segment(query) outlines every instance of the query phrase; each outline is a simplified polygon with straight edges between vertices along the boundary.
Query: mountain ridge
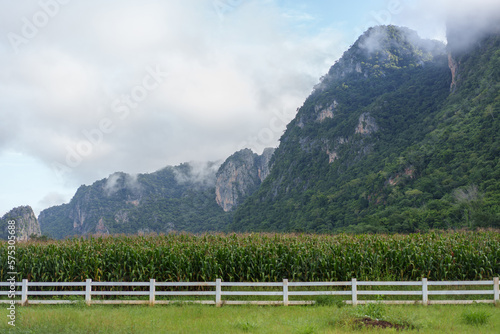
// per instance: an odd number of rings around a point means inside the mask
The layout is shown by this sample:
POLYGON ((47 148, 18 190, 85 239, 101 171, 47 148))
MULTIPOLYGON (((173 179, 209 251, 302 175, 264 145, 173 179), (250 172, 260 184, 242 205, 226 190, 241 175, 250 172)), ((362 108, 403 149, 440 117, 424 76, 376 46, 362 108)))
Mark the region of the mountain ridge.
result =
POLYGON ((40 225, 43 233, 58 239, 70 236, 94 234, 101 235, 123 233, 127 234, 168 233, 175 231, 194 232, 219 231, 224 229, 231 218, 231 212, 245 197, 250 195, 257 188, 268 173, 268 163, 274 149, 267 149, 260 155, 244 149, 227 158, 224 162, 198 162, 184 163, 177 166, 168 166, 152 173, 132 175, 121 172, 112 173, 108 178, 99 180, 90 185, 81 185, 70 202, 43 210, 39 216, 40 225), (246 157, 247 165, 240 163, 241 157, 246 157), (236 167, 231 170, 228 166, 236 167))
POLYGON ((81 186, 69 203, 43 210, 39 217, 42 232, 58 238, 74 235, 128 233, 148 233, 238 231, 355 232, 398 232, 409 233, 431 229, 500 227, 500 35, 498 30, 480 34, 481 38, 470 43, 467 49, 452 46, 460 30, 449 28, 449 44, 421 39, 416 32, 404 27, 378 26, 367 30, 324 75, 287 126, 277 149, 267 149, 259 156, 247 148, 234 153, 223 162, 200 163, 166 167, 154 173, 133 175, 115 173, 89 186, 81 186))

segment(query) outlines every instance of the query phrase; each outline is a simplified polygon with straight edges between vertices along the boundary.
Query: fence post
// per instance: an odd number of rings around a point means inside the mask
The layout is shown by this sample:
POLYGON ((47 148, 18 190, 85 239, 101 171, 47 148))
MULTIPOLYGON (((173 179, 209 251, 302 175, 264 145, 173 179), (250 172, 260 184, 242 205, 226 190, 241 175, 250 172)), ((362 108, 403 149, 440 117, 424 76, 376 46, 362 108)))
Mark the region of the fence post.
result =
POLYGON ((91 299, 92 283, 92 279, 86 279, 86 283, 85 298, 85 302, 87 306, 90 306, 91 304, 91 299))
POLYGON ((427 278, 422 278, 422 304, 425 306, 427 306, 429 302, 428 297, 428 285, 427 278))
POLYGON ((355 306, 357 305, 357 282, 356 278, 352 278, 351 284, 352 286, 352 305, 355 306))
POLYGON ((150 283, 149 300, 149 304, 150 306, 154 306, 155 302, 155 279, 150 279, 150 283))
POLYGON ((288 306, 289 305, 288 294, 288 279, 283 279, 283 304, 284 306, 288 306))
POLYGON ((495 304, 496 304, 500 303, 500 288, 499 277, 494 277, 494 300, 495 304))
POLYGON ((22 282, 22 292, 21 301, 21 305, 24 306, 27 304, 28 298, 28 281, 27 279, 23 279, 22 282))
POLYGON ((220 307, 222 305, 221 300, 221 279, 216 279, 216 290, 215 299, 216 307, 220 307))

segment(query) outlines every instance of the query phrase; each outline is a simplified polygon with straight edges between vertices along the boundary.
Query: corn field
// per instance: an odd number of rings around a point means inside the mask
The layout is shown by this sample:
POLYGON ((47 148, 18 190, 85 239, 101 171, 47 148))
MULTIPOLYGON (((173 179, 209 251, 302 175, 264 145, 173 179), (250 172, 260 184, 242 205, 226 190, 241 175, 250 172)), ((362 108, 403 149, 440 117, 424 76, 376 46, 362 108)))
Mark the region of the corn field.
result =
MULTIPOLYGON (((402 235, 346 235, 242 234, 212 234, 200 235, 174 234, 155 236, 132 236, 84 238, 59 241, 18 243, 16 251, 18 277, 41 282, 62 282, 83 281, 88 278, 97 281, 147 281, 151 278, 161 281, 214 281, 217 277, 227 281, 279 281, 286 277, 292 281, 345 281, 355 278, 359 280, 418 280, 425 276, 431 280, 480 280, 500 276, 500 233, 493 231, 474 232, 451 232, 402 235)), ((7 243, 3 241, 0 245, 1 281, 7 280, 7 243)))

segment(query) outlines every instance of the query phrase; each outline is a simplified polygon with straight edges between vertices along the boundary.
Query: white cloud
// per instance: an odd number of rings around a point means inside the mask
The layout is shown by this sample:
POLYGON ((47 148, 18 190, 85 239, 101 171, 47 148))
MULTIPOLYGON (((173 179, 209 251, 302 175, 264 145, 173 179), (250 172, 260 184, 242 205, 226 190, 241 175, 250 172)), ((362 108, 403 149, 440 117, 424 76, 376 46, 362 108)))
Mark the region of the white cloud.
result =
POLYGON ((185 168, 178 168, 174 169, 174 175, 178 183, 183 184, 189 182, 200 185, 211 186, 215 185, 216 178, 216 174, 219 168, 223 161, 218 161, 213 163, 192 161, 183 166, 185 168))
POLYGON ((35 212, 39 213, 40 209, 45 209, 53 206, 58 205, 67 200, 67 195, 62 194, 57 192, 51 191, 42 198, 38 203, 38 205, 34 208, 35 212))
POLYGON ((118 191, 124 189, 134 192, 140 190, 141 186, 138 180, 138 174, 128 174, 119 172, 115 172, 108 177, 105 184, 104 184, 103 188, 108 196, 112 195, 118 191))
MULTIPOLYGON (((269 1, 244 2, 225 13, 222 20, 212 6, 212 1, 108 1, 104 3, 91 0, 84 2, 73 1, 59 7, 56 14, 25 43, 18 45, 19 53, 15 55, 7 38, 0 40, 0 60, 8 70, 0 73, 0 111, 8 121, 0 124, 2 135, 1 149, 11 149, 28 154, 52 166, 54 162, 64 167, 62 175, 79 183, 90 183, 117 170, 135 173, 156 170, 166 165, 195 160, 199 161, 223 159, 239 149, 238 145, 268 126, 276 109, 297 109, 319 78, 340 54, 341 34, 335 31, 317 38, 298 33, 291 34, 290 19, 269 1), (158 87, 147 91, 146 98, 129 111, 126 117, 112 111, 114 102, 143 84, 148 67, 160 67, 169 74, 158 87), (112 130, 94 138, 99 143, 89 148, 87 134, 99 129, 102 120, 110 120, 112 130), (81 153, 79 159, 73 156, 74 152, 81 153)), ((33 23, 34 16, 44 10, 34 0, 30 5, 14 3, 0 4, 0 18, 5 24, 1 32, 6 36, 10 32, 22 36, 24 18, 33 23)), ((276 145, 281 131, 268 144, 276 145)))

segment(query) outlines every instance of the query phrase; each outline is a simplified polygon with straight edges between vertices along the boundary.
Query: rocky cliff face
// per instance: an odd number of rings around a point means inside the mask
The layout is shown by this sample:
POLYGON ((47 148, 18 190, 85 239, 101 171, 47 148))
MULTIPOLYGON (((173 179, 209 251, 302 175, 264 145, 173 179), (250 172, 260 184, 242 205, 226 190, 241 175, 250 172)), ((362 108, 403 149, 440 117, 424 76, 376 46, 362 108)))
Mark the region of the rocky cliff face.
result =
POLYGON ((254 153, 249 149, 245 149, 237 152, 228 158, 220 168, 217 174, 216 186, 215 191, 215 196, 217 204, 226 212, 233 210, 243 199, 252 194, 269 174, 270 170, 269 162, 274 152, 274 148, 266 148, 261 156, 254 153))
POLYGON ((448 56, 448 63, 451 73, 452 77, 452 81, 450 87, 450 91, 453 92, 454 92, 456 88, 457 82, 458 76, 457 78, 458 69, 458 65, 459 65, 455 59, 453 57, 451 53, 449 53, 448 56))
POLYGON ((366 113, 361 114, 359 118, 358 126, 356 128, 355 133, 358 134, 363 134, 367 135, 377 131, 378 127, 376 123, 374 118, 368 113, 364 112, 366 113))
POLYGON ((276 148, 266 148, 261 155, 260 155, 257 160, 257 164, 259 177, 262 183, 270 173, 271 168, 270 163, 270 161, 274 153, 275 149, 276 148))
POLYGON ((33 235, 37 236, 41 236, 40 226, 36 217, 31 207, 29 206, 21 206, 11 210, 0 219, 0 235, 1 239, 7 239, 8 233, 7 225, 9 221, 15 221, 16 232, 17 240, 22 241, 27 241, 33 235))

